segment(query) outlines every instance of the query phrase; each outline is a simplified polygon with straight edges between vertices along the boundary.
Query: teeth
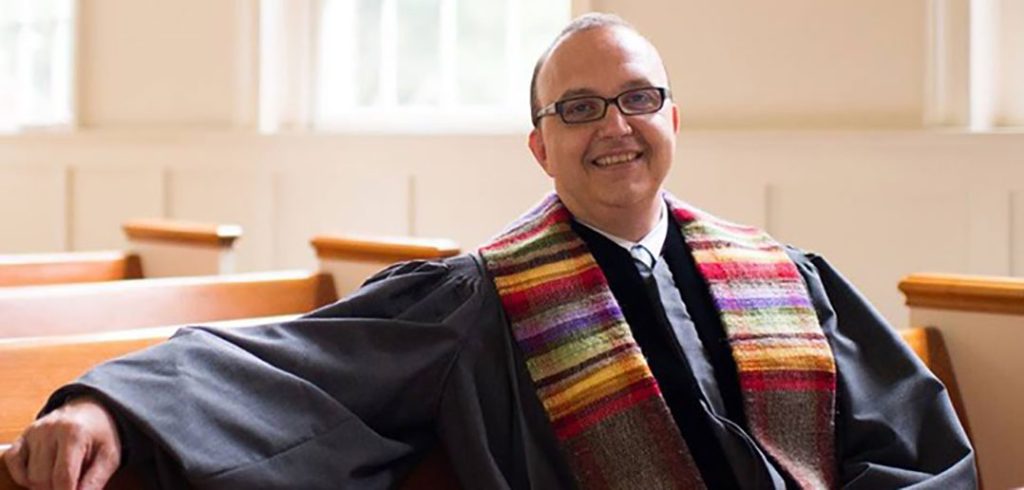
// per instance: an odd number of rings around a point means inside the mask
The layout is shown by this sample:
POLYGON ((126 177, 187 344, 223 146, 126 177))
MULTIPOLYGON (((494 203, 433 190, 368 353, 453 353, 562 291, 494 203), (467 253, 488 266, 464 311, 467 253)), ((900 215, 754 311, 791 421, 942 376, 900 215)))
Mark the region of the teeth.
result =
POLYGON ((607 166, 627 162, 636 159, 639 153, 633 152, 623 154, 606 156, 596 159, 595 163, 600 166, 607 166))

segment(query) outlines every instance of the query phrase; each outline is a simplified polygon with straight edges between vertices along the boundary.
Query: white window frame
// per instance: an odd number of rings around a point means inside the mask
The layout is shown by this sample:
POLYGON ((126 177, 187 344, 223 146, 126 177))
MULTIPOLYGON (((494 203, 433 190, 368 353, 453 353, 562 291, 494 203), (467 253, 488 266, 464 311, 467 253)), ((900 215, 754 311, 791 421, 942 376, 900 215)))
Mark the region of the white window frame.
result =
POLYGON ((928 51, 925 86, 924 123, 926 127, 946 127, 967 129, 972 132, 1019 131, 1024 128, 1024 91, 1018 89, 1024 82, 1024 8, 1022 0, 928 0, 928 51))
MULTIPOLYGON (((530 130, 528 73, 518 77, 507 77, 506 93, 511 94, 502 106, 456 106, 457 82, 456 54, 458 39, 456 30, 457 0, 441 0, 440 52, 442 79, 441 106, 397 106, 397 46, 394 42, 397 25, 397 0, 382 0, 382 57, 380 65, 380 93, 391 95, 390 99, 383 100, 383 107, 351 108, 338 117, 326 121, 316 113, 317 83, 321 75, 316 72, 319 40, 320 0, 262 0, 265 10, 272 3, 286 1, 292 11, 278 35, 278 41, 264 41, 261 95, 261 106, 260 129, 264 132, 307 130, 322 132, 412 134, 458 133, 477 134, 521 134, 530 130), (270 43, 280 44, 287 37, 288 51, 294 55, 266 59, 270 43), (303 71, 309 75, 299 80, 267 81, 268 76, 303 71), (281 32, 306 33, 297 35, 303 40, 295 41, 295 34, 282 37, 281 32), (293 13, 305 9, 306 15, 293 13), (282 83, 292 88, 281 89, 282 83), (305 49, 305 55, 296 51, 305 49)), ((523 66, 519 45, 521 14, 521 0, 507 0, 507 10, 504 17, 507 26, 505 43, 507 66, 523 66)), ((567 0, 565 13, 570 16, 582 8, 589 8, 589 2, 567 0)), ((342 60, 354 54, 332 52, 332 57, 342 60)), ((353 80, 339 80, 336 84, 352 86, 353 80)), ((339 31, 355 31, 338 27, 339 31)), ((347 18, 355 19, 352 11, 347 18)))
MULTIPOLYGON (((68 46, 66 60, 53 57, 49 60, 54 78, 67 80, 63 87, 55 87, 51 92, 50 108, 44 111, 22 112, 14 119, 12 127, 0 122, 0 133, 13 133, 43 131, 68 130, 77 126, 76 76, 78 0, 68 0, 68 14, 66 30, 54 34, 59 38, 63 37, 68 46)), ((15 58, 16 67, 15 72, 16 94, 34 90, 30 74, 31 62, 28 51, 31 47, 31 0, 17 3, 20 7, 15 24, 19 29, 18 38, 15 49, 20 53, 15 58)))

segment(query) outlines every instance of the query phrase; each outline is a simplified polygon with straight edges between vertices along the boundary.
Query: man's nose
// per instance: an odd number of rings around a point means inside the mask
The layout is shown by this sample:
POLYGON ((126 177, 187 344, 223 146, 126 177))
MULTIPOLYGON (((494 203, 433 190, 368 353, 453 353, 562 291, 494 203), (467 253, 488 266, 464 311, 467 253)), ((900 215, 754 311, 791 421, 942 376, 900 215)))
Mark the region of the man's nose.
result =
POLYGON ((633 129, 626 115, 621 112, 616 104, 609 104, 604 118, 598 121, 599 126, 599 135, 603 137, 616 137, 631 134, 633 129))

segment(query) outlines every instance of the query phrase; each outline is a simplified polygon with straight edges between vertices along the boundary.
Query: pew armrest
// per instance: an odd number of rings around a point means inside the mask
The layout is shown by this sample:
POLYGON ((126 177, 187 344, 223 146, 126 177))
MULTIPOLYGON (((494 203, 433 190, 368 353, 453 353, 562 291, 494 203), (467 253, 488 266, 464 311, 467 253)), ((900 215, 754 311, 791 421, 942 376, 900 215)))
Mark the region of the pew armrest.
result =
POLYGON ((144 219, 125 222, 122 227, 132 250, 141 256, 147 277, 159 277, 220 274, 234 273, 235 269, 235 256, 234 243, 242 235, 242 227, 232 224, 203 223, 158 219, 144 219))
POLYGON ((310 242, 315 250, 321 271, 329 273, 333 276, 337 293, 343 296, 356 290, 369 277, 393 263, 419 259, 439 259, 457 255, 460 251, 459 246, 451 240, 408 237, 378 237, 332 234, 315 236, 310 242))

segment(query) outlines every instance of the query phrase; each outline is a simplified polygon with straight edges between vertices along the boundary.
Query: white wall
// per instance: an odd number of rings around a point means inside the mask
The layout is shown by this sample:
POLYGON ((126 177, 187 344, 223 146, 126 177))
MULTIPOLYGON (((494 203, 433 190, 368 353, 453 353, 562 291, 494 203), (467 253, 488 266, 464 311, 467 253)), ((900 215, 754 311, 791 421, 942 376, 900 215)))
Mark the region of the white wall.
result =
MULTIPOLYGON (((117 247, 122 244, 117 224, 128 218, 158 215, 185 219, 231 221, 244 225, 246 235, 238 242, 240 270, 313 266, 313 255, 305 240, 317 232, 336 231, 450 237, 469 248, 487 239, 549 189, 549 182, 530 157, 522 136, 255 135, 237 132, 156 132, 128 133, 95 131, 76 135, 43 135, 0 139, 0 182, 10 186, 0 209, 0 249, 7 252, 117 247)), ((1024 136, 1011 134, 974 135, 924 131, 756 131, 684 130, 668 188, 682 197, 733 220, 763 226, 782 240, 819 252, 836 263, 897 326, 902 324, 906 313, 895 286, 902 275, 923 270, 1004 275, 1024 274, 1024 136)))
POLYGON ((924 99, 926 2, 874 0, 847 1, 789 0, 766 2, 746 0, 636 2, 623 0, 594 0, 591 5, 599 10, 619 13, 646 34, 659 48, 670 71, 671 80, 682 109, 684 126, 707 128, 903 128, 920 126, 924 99))
POLYGON ((178 1, 146 0, 79 0, 77 91, 79 124, 85 128, 189 127, 202 128, 254 127, 256 118, 257 76, 257 0, 178 1))

